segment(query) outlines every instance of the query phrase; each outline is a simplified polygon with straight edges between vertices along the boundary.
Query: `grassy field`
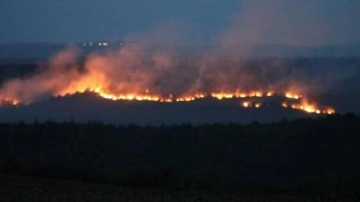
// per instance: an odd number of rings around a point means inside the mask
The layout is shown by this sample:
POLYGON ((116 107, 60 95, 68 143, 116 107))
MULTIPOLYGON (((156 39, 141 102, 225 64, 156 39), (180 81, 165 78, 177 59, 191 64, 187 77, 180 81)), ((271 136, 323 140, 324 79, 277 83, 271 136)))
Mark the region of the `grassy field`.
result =
POLYGON ((342 195, 335 192, 317 193, 273 192, 275 193, 264 192, 248 191, 244 192, 240 191, 238 192, 189 190, 160 189, 125 187, 112 185, 87 183, 76 181, 72 181, 49 179, 45 179, 6 174, 0 175, 0 201, 4 202, 17 201, 77 201, 170 201, 174 202, 179 201, 262 201, 337 201, 360 201, 359 197, 342 195))

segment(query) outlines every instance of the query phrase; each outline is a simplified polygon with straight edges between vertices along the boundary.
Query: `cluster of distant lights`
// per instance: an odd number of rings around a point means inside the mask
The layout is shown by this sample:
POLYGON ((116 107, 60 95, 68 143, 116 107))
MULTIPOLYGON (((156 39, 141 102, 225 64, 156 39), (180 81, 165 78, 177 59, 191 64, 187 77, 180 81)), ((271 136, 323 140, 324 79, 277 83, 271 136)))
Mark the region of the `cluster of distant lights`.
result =
POLYGON ((123 42, 116 43, 114 42, 110 43, 112 42, 95 42, 89 41, 91 42, 86 42, 82 43, 82 46, 85 47, 89 46, 92 47, 90 46, 106 47, 111 45, 114 46, 112 45, 117 45, 122 46, 123 44, 123 42))

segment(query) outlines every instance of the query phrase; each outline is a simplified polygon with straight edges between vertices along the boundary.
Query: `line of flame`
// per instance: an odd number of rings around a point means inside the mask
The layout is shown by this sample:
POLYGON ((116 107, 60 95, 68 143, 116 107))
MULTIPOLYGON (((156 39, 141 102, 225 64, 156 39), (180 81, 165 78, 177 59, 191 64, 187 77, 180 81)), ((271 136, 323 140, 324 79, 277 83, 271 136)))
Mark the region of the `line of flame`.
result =
MULTIPOLYGON (((261 90, 246 92, 242 92, 238 91, 234 92, 214 92, 209 94, 203 93, 196 93, 189 95, 184 95, 174 98, 172 94, 170 94, 166 97, 158 95, 151 94, 148 90, 141 94, 137 93, 117 94, 112 93, 104 90, 100 87, 98 87, 87 90, 88 92, 92 92, 97 94, 101 97, 107 99, 116 101, 117 100, 142 101, 167 102, 169 103, 174 102, 188 102, 209 97, 215 98, 219 100, 225 99, 238 98, 254 98, 271 97, 276 95, 281 96, 287 99, 294 100, 301 100, 304 98, 305 101, 301 101, 300 103, 292 103, 284 102, 280 105, 285 108, 289 108, 303 111, 308 113, 325 114, 334 114, 335 112, 334 108, 330 107, 320 107, 315 104, 309 104, 304 97, 300 94, 289 92, 280 93, 273 91, 261 91, 261 90)), ((4 99, 0 99, 0 106, 3 104, 18 105, 23 103, 19 100, 14 98, 12 99, 8 97, 4 99)), ((242 107, 248 108, 252 107, 259 108, 263 105, 261 102, 244 101, 241 104, 242 107)), ((58 96, 64 96, 68 94, 59 94, 58 96)), ((82 91, 79 93, 84 93, 86 91, 82 91)))

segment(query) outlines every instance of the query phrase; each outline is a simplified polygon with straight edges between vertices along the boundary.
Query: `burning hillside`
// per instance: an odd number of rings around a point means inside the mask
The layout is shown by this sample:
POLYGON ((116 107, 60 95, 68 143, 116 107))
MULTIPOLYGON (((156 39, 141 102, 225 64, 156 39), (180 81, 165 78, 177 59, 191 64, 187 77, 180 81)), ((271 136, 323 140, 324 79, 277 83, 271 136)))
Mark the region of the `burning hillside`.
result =
POLYGON ((219 99, 239 98, 239 107, 253 107, 258 108, 262 106, 262 101, 254 98, 266 99, 267 97, 278 96, 283 97, 284 101, 278 104, 284 107, 311 113, 324 114, 335 114, 334 108, 319 105, 307 95, 317 93, 308 91, 316 90, 313 81, 307 78, 297 76, 299 72, 292 72, 281 64, 269 67, 265 64, 260 68, 247 67, 240 59, 224 58, 211 54, 195 59, 191 58, 185 61, 177 58, 171 52, 160 50, 149 51, 143 46, 138 44, 124 46, 118 50, 99 53, 92 53, 87 56, 83 64, 79 63, 77 50, 73 48, 62 51, 51 58, 48 63, 39 69, 36 73, 25 78, 15 78, 8 80, 1 85, 0 92, 0 104, 25 105, 52 97, 66 96, 78 93, 93 92, 106 99, 115 100, 149 101, 160 102, 188 102, 207 97, 211 97, 219 99))

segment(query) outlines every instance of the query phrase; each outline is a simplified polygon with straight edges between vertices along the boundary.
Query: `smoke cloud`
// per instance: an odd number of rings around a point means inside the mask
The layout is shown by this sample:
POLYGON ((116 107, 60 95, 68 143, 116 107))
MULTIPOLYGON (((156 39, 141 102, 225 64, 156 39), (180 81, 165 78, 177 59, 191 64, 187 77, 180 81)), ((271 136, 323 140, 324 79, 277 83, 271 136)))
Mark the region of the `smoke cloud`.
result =
MULTIPOLYGON (((166 46, 156 47, 149 43, 132 43, 133 39, 143 38, 147 41, 159 41, 163 38, 167 45, 180 37, 176 31, 170 31, 182 26, 176 23, 158 30, 146 36, 140 35, 129 37, 122 47, 118 49, 91 53, 85 57, 84 63, 79 61, 79 51, 73 47, 63 50, 50 58, 46 67, 30 77, 22 79, 10 79, 0 87, 0 100, 28 104, 32 102, 55 96, 63 96, 90 91, 98 93, 104 97, 113 98, 124 97, 130 99, 138 95, 144 97, 148 96, 173 100, 187 96, 208 95, 215 93, 235 93, 259 91, 264 92, 272 92, 284 94, 288 92, 305 96, 311 93, 321 92, 321 84, 309 74, 293 67, 291 63, 278 59, 254 61, 250 59, 253 51, 247 45, 261 42, 265 35, 277 33, 281 36, 289 36, 283 40, 290 43, 303 44, 322 39, 322 34, 318 33, 308 35, 306 30, 310 30, 314 27, 318 27, 318 23, 305 24, 295 17, 296 25, 282 14, 294 9, 286 0, 270 1, 248 1, 244 2, 244 12, 234 16, 231 26, 221 34, 215 47, 196 57, 182 56, 177 52, 176 48, 166 46), (299 35, 291 35, 288 31, 294 28, 295 25, 299 35)), ((303 9, 311 11, 311 6, 307 5, 303 9)), ((312 19, 305 19, 307 23, 312 19)))

